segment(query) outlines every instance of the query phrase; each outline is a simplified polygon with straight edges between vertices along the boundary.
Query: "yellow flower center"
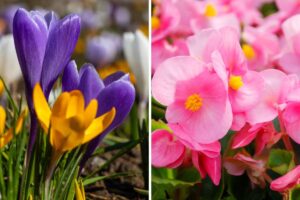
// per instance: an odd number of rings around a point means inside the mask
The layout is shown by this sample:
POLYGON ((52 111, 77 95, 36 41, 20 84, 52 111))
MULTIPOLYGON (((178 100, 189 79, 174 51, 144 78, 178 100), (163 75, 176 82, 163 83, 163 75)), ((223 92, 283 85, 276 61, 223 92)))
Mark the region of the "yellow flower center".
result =
POLYGON ((217 16, 217 11, 216 7, 212 4, 207 4, 205 10, 204 15, 207 17, 213 17, 217 16))
POLYGON ((160 26, 160 19, 158 17, 154 16, 152 16, 151 19, 151 25, 153 30, 156 29, 158 29, 160 26))
POLYGON ((243 84, 242 77, 240 76, 232 76, 234 75, 230 76, 229 83, 229 87, 234 90, 238 90, 239 88, 243 86, 243 84))
POLYGON ((185 108, 190 111, 194 112, 198 111, 201 107, 203 103, 203 101, 201 97, 197 94, 193 94, 191 95, 186 99, 185 104, 185 108))
POLYGON ((252 46, 247 44, 243 44, 242 47, 242 49, 245 55, 248 60, 251 60, 255 58, 256 54, 252 46))

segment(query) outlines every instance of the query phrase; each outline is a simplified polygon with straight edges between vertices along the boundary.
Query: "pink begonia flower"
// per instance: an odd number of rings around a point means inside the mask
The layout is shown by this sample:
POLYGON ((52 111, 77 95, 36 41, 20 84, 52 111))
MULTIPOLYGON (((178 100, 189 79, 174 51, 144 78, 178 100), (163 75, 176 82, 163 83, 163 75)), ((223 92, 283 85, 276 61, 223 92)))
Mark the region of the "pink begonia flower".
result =
POLYGON ((299 25, 300 21, 300 14, 292 17, 288 19, 283 23, 282 27, 286 41, 287 46, 286 47, 283 51, 281 58, 279 60, 279 64, 285 72, 290 73, 294 73, 298 75, 300 78, 300 29, 299 25))
POLYGON ((231 0, 230 2, 229 0, 227 5, 229 8, 229 12, 231 12, 235 14, 243 24, 250 25, 256 25, 260 24, 263 19, 262 20, 262 16, 259 10, 259 5, 261 2, 250 0, 242 0, 244 1, 236 0, 231 0))
POLYGON ((156 167, 161 167, 176 168, 182 164, 183 162, 186 150, 185 146, 178 140, 175 139, 174 135, 173 135, 169 132, 166 130, 157 130, 152 133, 152 165, 156 167))
POLYGON ((174 135, 188 148, 196 151, 200 151, 204 154, 209 157, 215 157, 219 155, 221 150, 221 146, 219 141, 216 141, 212 143, 206 144, 202 144, 194 140, 187 134, 181 134, 185 131, 181 127, 175 124, 168 124, 169 127, 174 131, 174 135))
POLYGON ((199 7, 199 2, 194 0, 173 0, 172 3, 174 7, 178 8, 179 12, 179 22, 175 28, 174 32, 178 35, 183 35, 187 36, 192 34, 193 33, 192 29, 191 22, 195 20, 203 21, 201 14, 198 9, 200 6, 199 7))
POLYGON ((233 112, 236 113, 244 112, 248 110, 258 103, 260 99, 260 94, 264 85, 264 81, 257 71, 247 71, 246 59, 240 46, 239 42, 239 38, 236 32, 231 28, 227 27, 219 30, 206 29, 193 36, 189 37, 187 40, 190 50, 191 55, 197 57, 207 62, 212 62, 215 70, 228 87, 229 97, 233 112))
POLYGON ((199 172, 201 176, 202 180, 203 179, 208 175, 214 184, 215 185, 219 185, 221 177, 221 155, 219 154, 218 156, 214 157, 209 157, 204 154, 200 152, 194 151, 192 151, 192 160, 194 165, 199 172))
POLYGON ((151 20, 152 24, 152 42, 154 42, 163 39, 174 32, 175 29, 178 25, 180 21, 180 14, 179 9, 172 5, 172 0, 165 0, 161 2, 161 4, 156 7, 157 9, 157 13, 154 13, 154 15, 151 20))
POLYGON ((261 100, 255 107, 251 109, 246 112, 246 121, 251 124, 255 124, 272 121, 278 116, 278 112, 283 110, 286 104, 286 98, 288 94, 292 91, 295 86, 295 83, 298 79, 296 75, 287 75, 281 71, 274 69, 266 69, 268 70, 261 71, 260 74, 263 78, 265 82, 265 85, 262 94, 261 100))
POLYGON ((287 99, 287 105, 284 111, 283 112, 282 116, 286 130, 287 134, 296 142, 299 144, 300 144, 300 136, 299 132, 300 128, 300 87, 298 87, 298 88, 288 94, 287 99))
POLYGON ((276 4, 277 8, 278 6, 279 12, 284 13, 286 17, 288 17, 300 12, 300 2, 296 0, 275 0, 276 4))
POLYGON ((159 66, 152 80, 152 92, 154 98, 167 107, 166 118, 169 124, 173 126, 173 129, 176 134, 182 138, 191 138, 195 143, 206 144, 212 143, 222 138, 228 131, 232 123, 232 113, 230 104, 228 100, 226 87, 223 82, 216 73, 210 71, 206 65, 197 59, 190 56, 181 56, 168 59, 159 66))
POLYGON ((248 66, 250 69, 260 71, 264 69, 273 67, 274 57, 276 55, 279 53, 279 40, 277 36, 261 28, 255 28, 247 26, 244 30, 243 34, 243 38, 246 43, 242 45, 242 48, 246 57, 248 61, 248 66))
POLYGON ((265 187, 265 180, 264 176, 263 176, 266 170, 265 166, 266 162, 265 160, 258 160, 251 158, 251 157, 248 153, 244 152, 243 153, 239 153, 237 154, 233 157, 228 157, 224 159, 223 164, 228 173, 229 174, 235 176, 239 176, 245 173, 246 172, 251 182, 262 187, 262 188, 265 187))
POLYGON ((191 26, 194 33, 196 33, 200 31, 205 28, 210 28, 219 29, 225 27, 231 27, 235 29, 239 34, 241 29, 239 20, 238 19, 233 13, 228 13, 228 11, 227 6, 223 6, 219 1, 195 1, 198 5, 195 7, 199 9, 198 10, 200 17, 195 18, 191 20, 191 26))
POLYGON ((247 72, 247 63, 244 55, 239 43, 239 38, 238 34, 235 29, 229 27, 225 27, 220 29, 204 29, 193 36, 192 36, 187 39, 187 43, 189 48, 190 54, 192 56, 200 59, 207 63, 212 62, 212 57, 213 52, 218 51, 221 55, 227 71, 229 71, 234 74, 241 74, 247 72))
POLYGON ((284 192, 289 190, 295 187, 299 184, 300 184, 300 165, 299 165, 284 175, 272 181, 270 185, 271 190, 277 191, 280 192, 284 192))
POLYGON ((255 154, 257 155, 261 154, 264 149, 266 146, 269 148, 280 140, 281 136, 281 134, 277 134, 277 133, 272 122, 267 122, 269 123, 264 123, 258 124, 251 126, 248 124, 233 136, 232 144, 232 148, 235 149, 247 146, 249 144, 254 140, 255 140, 255 154))
POLYGON ((152 43, 152 73, 154 74, 156 70, 160 63, 161 63, 168 58, 175 57, 175 56, 188 55, 188 49, 186 43, 183 39, 174 39, 172 42, 172 44, 170 43, 166 40, 160 40, 156 42, 152 43))
MULTIPOLYGON (((219 184, 221 176, 221 160, 220 151, 216 154, 212 156, 207 156, 204 152, 200 151, 196 151, 185 146, 181 141, 181 140, 167 130, 157 130, 152 133, 152 166, 159 167, 176 168, 180 166, 183 166, 185 161, 191 158, 186 157, 191 157, 194 165, 199 172, 202 178, 206 178, 207 173, 215 185, 219 184), (188 154, 189 151, 193 154, 188 154)), ((209 148, 213 148, 217 145, 213 144, 212 143, 212 147, 206 146, 209 148)))

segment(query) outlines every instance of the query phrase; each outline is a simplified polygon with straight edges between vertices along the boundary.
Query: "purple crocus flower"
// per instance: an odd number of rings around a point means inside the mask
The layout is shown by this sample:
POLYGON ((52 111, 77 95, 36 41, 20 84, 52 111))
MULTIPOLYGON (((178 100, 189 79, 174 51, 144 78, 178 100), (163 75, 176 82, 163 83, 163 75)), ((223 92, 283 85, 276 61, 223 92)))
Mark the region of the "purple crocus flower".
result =
POLYGON ((12 32, 12 28, 13 20, 15 14, 17 10, 20 6, 21 5, 16 4, 14 5, 12 5, 7 7, 1 12, 0 17, 4 19, 8 26, 8 28, 7 32, 11 33, 12 32))
POLYGON ((97 67, 109 64, 115 60, 117 56, 120 52, 122 48, 122 40, 121 36, 116 33, 110 32, 104 32, 100 35, 95 37, 90 38, 87 43, 86 50, 86 59, 90 62, 97 66, 97 67))
POLYGON ((31 126, 28 152, 30 155, 34 143, 38 125, 34 110, 32 99, 32 92, 34 87, 37 83, 41 84, 44 93, 47 99, 55 82, 69 61, 79 36, 80 30, 80 18, 76 15, 69 15, 61 20, 52 12, 44 15, 36 11, 29 12, 22 8, 19 8, 16 13, 13 22, 13 33, 16 51, 23 76, 25 84, 26 95, 27 101, 31 116, 31 126))
POLYGON ((76 63, 72 60, 65 69, 62 80, 63 88, 64 91, 70 91, 76 89, 81 90, 85 98, 86 104, 92 99, 97 99, 99 105, 97 113, 97 117, 109 111, 112 107, 116 107, 116 114, 115 118, 110 126, 100 135, 91 141, 88 145, 87 151, 84 156, 81 163, 82 168, 87 160, 95 150, 101 141, 108 133, 112 131, 122 123, 130 111, 134 102, 135 98, 135 90, 129 79, 129 75, 122 72, 117 72, 109 76, 102 81, 97 72, 93 66, 89 64, 85 64, 80 70, 78 75, 77 70, 76 63))

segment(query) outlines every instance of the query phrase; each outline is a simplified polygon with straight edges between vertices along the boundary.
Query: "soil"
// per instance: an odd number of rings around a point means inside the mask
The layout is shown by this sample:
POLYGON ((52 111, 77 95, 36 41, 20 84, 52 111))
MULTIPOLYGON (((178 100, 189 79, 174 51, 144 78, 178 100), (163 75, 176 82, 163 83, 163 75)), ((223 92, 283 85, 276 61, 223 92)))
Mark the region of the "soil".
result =
MULTIPOLYGON (((139 145, 126 154, 120 157, 109 165, 109 167, 98 174, 98 176, 106 176, 111 175, 116 173, 129 172, 130 175, 112 179, 107 179, 103 181, 100 181, 95 184, 86 187, 85 190, 87 199, 102 200, 113 200, 144 199, 148 199, 146 197, 136 191, 135 189, 144 189, 144 182, 142 174, 141 161, 141 155, 139 145)), ((102 165, 116 154, 116 150, 102 154, 101 156, 95 157, 89 160, 83 172, 83 176, 90 173, 102 165)))

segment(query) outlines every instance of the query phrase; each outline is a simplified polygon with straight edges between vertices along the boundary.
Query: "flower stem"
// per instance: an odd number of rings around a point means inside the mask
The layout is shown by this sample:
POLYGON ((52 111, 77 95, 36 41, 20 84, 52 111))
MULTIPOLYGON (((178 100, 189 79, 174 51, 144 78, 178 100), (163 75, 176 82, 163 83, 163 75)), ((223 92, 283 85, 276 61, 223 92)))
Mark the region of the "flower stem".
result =
POLYGON ((50 199, 49 188, 51 179, 55 168, 58 160, 59 160, 62 154, 62 153, 53 149, 51 158, 49 167, 48 168, 46 172, 45 185, 45 199, 50 199))

